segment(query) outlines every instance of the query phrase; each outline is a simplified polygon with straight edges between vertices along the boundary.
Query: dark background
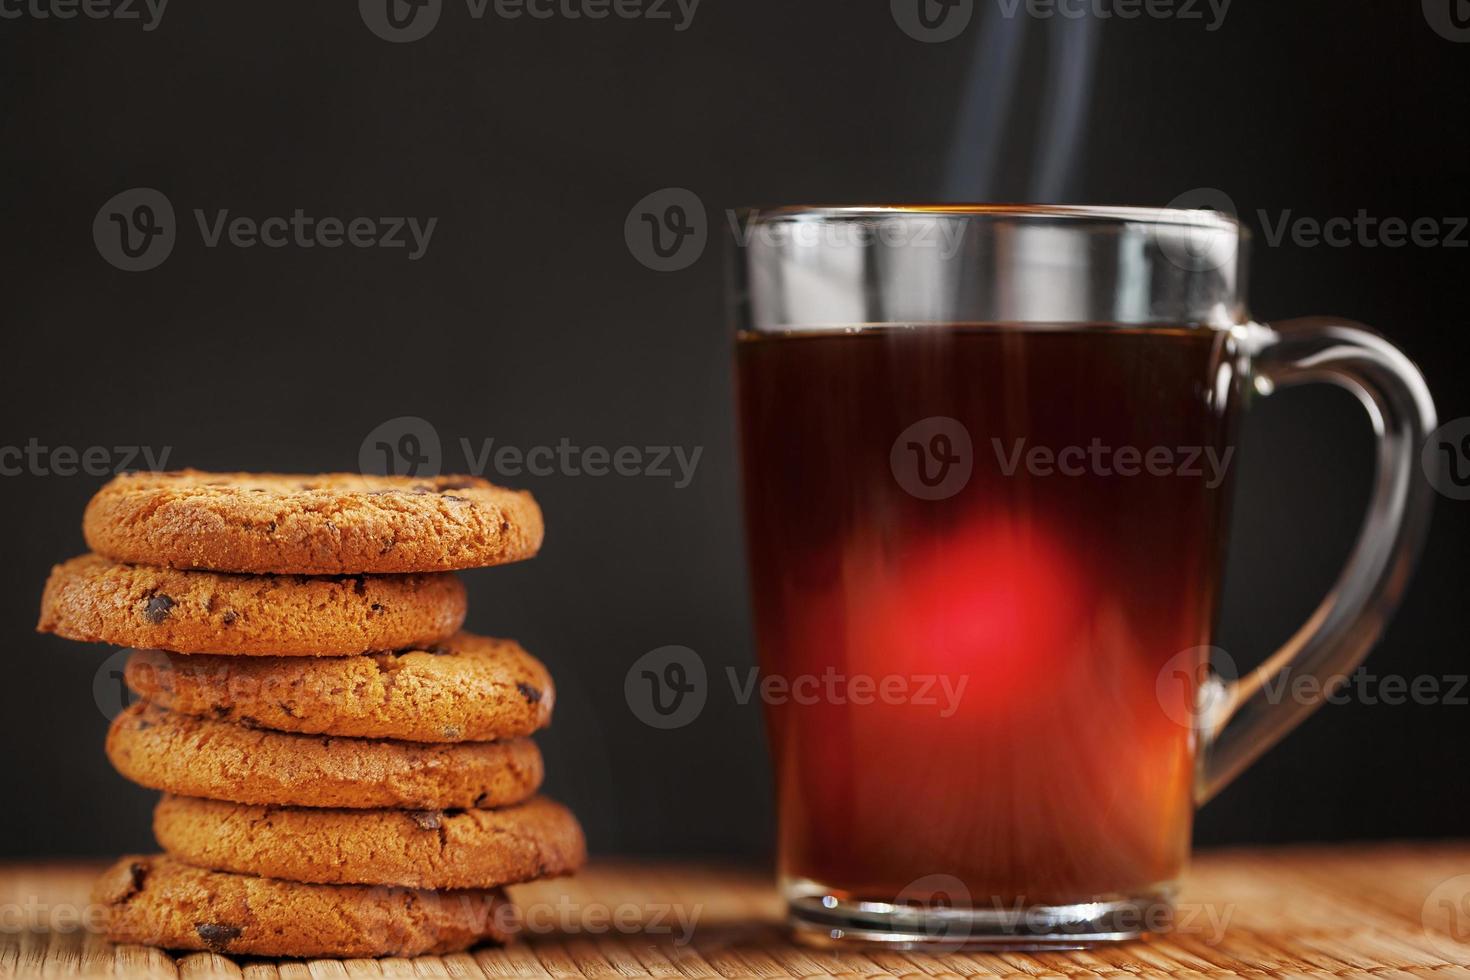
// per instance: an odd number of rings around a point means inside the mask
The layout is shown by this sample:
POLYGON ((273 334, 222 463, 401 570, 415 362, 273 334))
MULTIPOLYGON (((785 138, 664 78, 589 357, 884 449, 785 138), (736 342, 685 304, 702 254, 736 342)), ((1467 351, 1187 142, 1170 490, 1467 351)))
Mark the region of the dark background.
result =
MULTIPOLYGON (((1375 324, 1424 368, 1444 420, 1470 414, 1463 293, 1470 249, 1266 246, 1256 215, 1447 217, 1470 214, 1470 47, 1433 32, 1418 4, 1235 1, 1218 31, 1193 20, 1112 20, 1083 29, 1019 17, 1005 28, 1023 35, 1014 87, 997 81, 981 35, 997 7, 983 0, 968 31, 948 43, 919 43, 897 28, 887 4, 829 0, 705 0, 685 32, 667 22, 471 19, 460 0, 448 0, 436 30, 415 44, 389 44, 370 33, 351 3, 175 3, 151 33, 131 21, 0 20, 5 385, 0 386, 1 445, 171 446, 170 466, 284 470, 355 469, 361 440, 380 421, 415 414, 437 425, 453 470, 460 436, 504 443, 704 447, 693 485, 629 478, 523 478, 549 514, 549 542, 538 561, 470 574, 473 629, 516 636, 551 665, 560 689, 556 726, 543 736, 551 790, 581 814, 597 851, 766 853, 771 836, 767 768, 757 708, 715 695, 695 724, 669 733, 642 726, 621 695, 630 662, 665 643, 692 646, 715 672, 752 661, 741 553, 724 285, 723 209, 753 203, 1026 198, 1159 205, 1202 185, 1225 190, 1257 232, 1252 295, 1258 318, 1335 312, 1375 324), (402 251, 203 248, 191 209, 249 214, 438 216, 427 256, 410 263, 402 251), (99 258, 89 229, 104 200, 134 186, 161 189, 180 215, 180 242, 160 268, 130 275, 99 258), (687 270, 659 274, 638 263, 624 244, 623 220, 640 197, 668 185, 693 189, 711 215, 710 248, 687 270), (1068 76, 1058 118, 1046 96, 1068 76)), ((0 477, 0 513, 6 514, 0 736, 5 747, 0 854, 101 854, 147 846, 152 793, 127 784, 107 765, 92 678, 107 652, 31 632, 49 565, 82 550, 79 517, 98 477, 0 477)), ((1354 704, 1324 709, 1200 813, 1200 844, 1463 834, 1467 706, 1354 704)), ((1368 425, 1346 394, 1293 390, 1258 406, 1247 426, 1221 645, 1248 661, 1286 638, 1330 584, 1362 515, 1371 465, 1368 425)), ((1377 673, 1465 675, 1467 505, 1440 497, 1425 558, 1402 609, 1369 664, 1377 673)))

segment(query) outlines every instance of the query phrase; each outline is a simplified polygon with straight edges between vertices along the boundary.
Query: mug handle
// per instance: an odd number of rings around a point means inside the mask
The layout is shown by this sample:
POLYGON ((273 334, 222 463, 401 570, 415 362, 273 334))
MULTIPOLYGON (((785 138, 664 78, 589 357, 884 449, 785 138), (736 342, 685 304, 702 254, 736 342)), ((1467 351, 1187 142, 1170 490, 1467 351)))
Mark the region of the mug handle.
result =
POLYGON ((1253 365, 1248 381, 1262 397, 1290 385, 1325 382, 1354 393, 1368 412, 1376 437, 1376 474, 1367 514, 1354 548, 1337 582, 1306 623, 1261 666, 1234 683, 1212 676, 1200 690, 1200 760, 1195 783, 1196 803, 1205 803, 1266 750, 1312 713, 1366 656, 1401 597, 1425 536, 1432 502, 1432 487, 1415 473, 1420 448, 1437 423, 1434 404, 1420 372, 1404 354, 1363 325, 1328 318, 1305 318, 1268 326, 1249 324, 1242 329, 1246 353, 1253 365), (1315 699, 1273 698, 1265 689, 1266 682, 1289 669, 1315 678, 1320 695, 1315 699))

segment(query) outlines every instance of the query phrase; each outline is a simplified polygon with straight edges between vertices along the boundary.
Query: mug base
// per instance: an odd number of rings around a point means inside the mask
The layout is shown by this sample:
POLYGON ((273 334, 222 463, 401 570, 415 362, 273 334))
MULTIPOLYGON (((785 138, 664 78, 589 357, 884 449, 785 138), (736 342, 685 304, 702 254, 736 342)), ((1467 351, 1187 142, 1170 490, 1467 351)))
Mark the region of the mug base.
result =
POLYGON ((808 879, 784 879, 781 885, 787 908, 787 921, 795 939, 802 944, 824 948, 864 946, 901 950, 944 952, 966 950, 1065 950, 1135 940, 1149 934, 1168 931, 1173 925, 1173 884, 1157 885, 1136 895, 1110 895, 1095 901, 1061 905, 1022 905, 997 903, 991 907, 865 901, 839 897, 844 893, 808 879))

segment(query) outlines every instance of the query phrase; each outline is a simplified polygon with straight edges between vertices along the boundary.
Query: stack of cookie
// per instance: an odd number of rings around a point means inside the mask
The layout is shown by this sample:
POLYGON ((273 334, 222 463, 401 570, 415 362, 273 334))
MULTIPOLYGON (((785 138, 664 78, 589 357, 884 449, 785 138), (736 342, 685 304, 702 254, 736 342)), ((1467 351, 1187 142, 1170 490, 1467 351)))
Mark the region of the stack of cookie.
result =
POLYGON ((155 811, 154 830, 165 855, 124 857, 98 883, 96 900, 108 907, 110 939, 181 949, 277 956, 379 956, 450 952, 511 935, 516 922, 502 886, 575 870, 586 857, 581 829, 566 808, 538 795, 543 761, 529 735, 549 722, 555 693, 545 668, 515 643, 461 632, 467 599, 455 571, 534 556, 542 539, 541 515, 532 497, 478 479, 182 473, 122 475, 103 487, 86 509, 84 532, 92 553, 55 567, 46 586, 39 629, 70 638, 137 648, 126 665, 126 684, 142 698, 117 716, 108 735, 107 754, 124 777, 166 793, 155 811))

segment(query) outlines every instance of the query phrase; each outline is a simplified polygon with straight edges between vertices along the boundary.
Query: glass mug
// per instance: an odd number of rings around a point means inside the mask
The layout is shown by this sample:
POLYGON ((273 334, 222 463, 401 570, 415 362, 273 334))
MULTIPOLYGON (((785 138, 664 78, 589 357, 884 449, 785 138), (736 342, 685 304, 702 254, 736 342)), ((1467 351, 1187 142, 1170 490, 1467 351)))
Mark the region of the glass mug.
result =
POLYGON ((1176 883, 1188 857, 1193 810, 1314 709, 1315 703, 1270 697, 1264 683, 1286 669, 1328 682, 1361 662, 1400 597, 1426 528, 1430 487, 1414 476, 1417 451, 1436 419, 1422 376, 1401 352, 1359 325, 1317 319, 1258 325, 1244 309, 1244 232, 1232 218, 1206 212, 1122 208, 941 206, 784 209, 744 214, 735 285, 737 371, 749 567, 763 684, 776 780, 780 883, 796 935, 809 941, 1048 948, 1124 939, 1168 927, 1176 883), (1368 410, 1377 438, 1377 477, 1362 534, 1335 588, 1291 641, 1243 679, 1229 683, 1208 667, 1223 564, 1237 420, 1248 401, 1282 386, 1321 381, 1348 388, 1368 410))

